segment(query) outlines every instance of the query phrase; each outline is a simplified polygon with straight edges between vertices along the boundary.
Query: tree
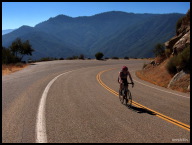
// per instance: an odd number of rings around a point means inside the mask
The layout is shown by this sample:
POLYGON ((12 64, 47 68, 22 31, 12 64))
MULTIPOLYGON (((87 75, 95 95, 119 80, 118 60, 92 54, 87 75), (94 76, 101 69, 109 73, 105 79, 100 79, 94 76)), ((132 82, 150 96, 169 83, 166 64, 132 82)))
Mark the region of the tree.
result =
POLYGON ((10 51, 11 50, 4 47, 2 47, 2 64, 8 64, 17 62, 19 60, 13 55, 14 54, 10 51))
POLYGON ((101 60, 104 55, 102 52, 99 52, 95 54, 95 56, 97 60, 101 60))
POLYGON ((79 59, 80 59, 84 60, 85 58, 83 54, 82 53, 79 57, 79 59))
POLYGON ((158 43, 153 50, 154 53, 156 57, 159 56, 161 57, 164 56, 165 52, 165 49, 163 44, 158 43))
POLYGON ((33 51, 35 50, 33 49, 32 48, 32 47, 29 42, 29 40, 28 40, 23 43, 22 44, 22 49, 20 51, 21 57, 21 61, 24 55, 30 55, 31 56, 33 51))
POLYGON ((11 52, 12 52, 15 57, 18 57, 18 54, 22 48, 22 44, 21 39, 17 38, 13 43, 12 41, 12 45, 10 47, 11 52))
POLYGON ((33 49, 32 48, 32 47, 29 42, 29 40, 27 40, 24 42, 22 42, 20 38, 17 38, 13 43, 12 41, 12 46, 11 44, 10 49, 14 56, 17 58, 21 61, 24 55, 32 55, 32 52, 35 50, 33 49))
POLYGON ((129 60, 129 57, 126 56, 123 58, 129 60))

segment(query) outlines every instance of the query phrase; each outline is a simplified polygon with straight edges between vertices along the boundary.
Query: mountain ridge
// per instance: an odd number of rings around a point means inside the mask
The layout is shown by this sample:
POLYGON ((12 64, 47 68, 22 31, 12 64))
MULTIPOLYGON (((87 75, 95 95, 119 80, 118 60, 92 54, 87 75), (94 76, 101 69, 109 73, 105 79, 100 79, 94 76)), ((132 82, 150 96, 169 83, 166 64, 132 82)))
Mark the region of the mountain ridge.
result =
POLYGON ((68 56, 83 54, 88 57, 94 57, 94 54, 99 51, 103 52, 106 57, 118 56, 119 57, 129 56, 134 57, 152 57, 152 48, 155 43, 164 43, 167 39, 172 37, 175 33, 175 27, 176 21, 184 14, 139 14, 129 13, 117 11, 113 11, 109 12, 106 12, 90 16, 70 17, 62 14, 55 17, 49 19, 38 24, 33 27, 27 26, 23 26, 12 32, 8 34, 3 35, 2 40, 3 46, 8 47, 11 45, 12 41, 18 37, 24 40, 28 39, 32 45, 35 50, 33 57, 35 60, 42 56, 51 57, 70 57, 68 56), (58 53, 53 49, 57 49, 58 53))
POLYGON ((8 34, 9 33, 17 29, 5 29, 3 30, 2 31, 2 35, 8 34))

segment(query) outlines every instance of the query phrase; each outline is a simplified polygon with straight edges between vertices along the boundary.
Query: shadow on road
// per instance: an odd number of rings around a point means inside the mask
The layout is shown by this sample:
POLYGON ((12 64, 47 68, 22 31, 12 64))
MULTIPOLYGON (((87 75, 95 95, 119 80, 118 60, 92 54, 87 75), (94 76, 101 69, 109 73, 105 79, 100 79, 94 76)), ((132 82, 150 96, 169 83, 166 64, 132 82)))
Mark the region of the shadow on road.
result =
POLYGON ((138 113, 146 113, 150 115, 155 115, 157 114, 149 110, 144 108, 140 108, 133 105, 132 106, 128 107, 130 106, 126 106, 127 108, 132 110, 138 113))

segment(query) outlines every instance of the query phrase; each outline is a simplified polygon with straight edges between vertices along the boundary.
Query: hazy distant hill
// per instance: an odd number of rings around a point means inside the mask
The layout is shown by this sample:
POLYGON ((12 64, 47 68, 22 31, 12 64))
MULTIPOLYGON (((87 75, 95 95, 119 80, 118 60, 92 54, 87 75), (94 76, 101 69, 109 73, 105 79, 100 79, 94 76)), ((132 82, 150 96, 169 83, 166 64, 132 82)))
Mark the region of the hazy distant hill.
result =
POLYGON ((8 34, 2 36, 2 40, 3 46, 7 47, 18 37, 24 40, 30 40, 32 47, 36 50, 33 54, 33 58, 37 59, 43 57, 67 57, 75 55, 83 54, 87 57, 94 57, 95 53, 99 51, 103 52, 106 57, 110 57, 114 56, 121 57, 127 56, 132 57, 149 57, 153 56, 152 50, 157 43, 163 43, 170 38, 175 35, 175 26, 178 19, 185 15, 176 13, 172 14, 137 14, 113 11, 99 14, 92 16, 78 17, 74 18, 63 15, 60 15, 38 24, 35 27, 23 26, 16 30, 8 34))
POLYGON ((16 29, 5 29, 7 30, 2 30, 2 35, 8 34, 9 33, 15 30, 16 29))

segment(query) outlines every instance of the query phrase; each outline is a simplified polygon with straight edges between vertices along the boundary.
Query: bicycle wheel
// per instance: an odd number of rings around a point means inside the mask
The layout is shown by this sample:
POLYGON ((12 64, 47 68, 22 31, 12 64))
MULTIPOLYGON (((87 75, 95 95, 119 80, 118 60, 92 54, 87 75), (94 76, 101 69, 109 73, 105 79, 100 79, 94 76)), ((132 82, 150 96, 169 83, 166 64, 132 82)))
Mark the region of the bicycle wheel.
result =
POLYGON ((129 92, 128 90, 127 95, 126 103, 128 107, 131 107, 132 103, 132 96, 130 90, 129 92))

